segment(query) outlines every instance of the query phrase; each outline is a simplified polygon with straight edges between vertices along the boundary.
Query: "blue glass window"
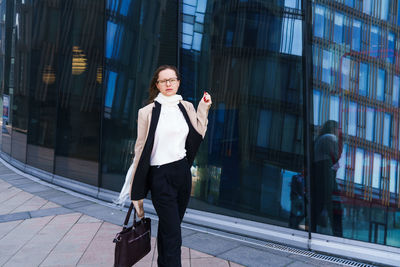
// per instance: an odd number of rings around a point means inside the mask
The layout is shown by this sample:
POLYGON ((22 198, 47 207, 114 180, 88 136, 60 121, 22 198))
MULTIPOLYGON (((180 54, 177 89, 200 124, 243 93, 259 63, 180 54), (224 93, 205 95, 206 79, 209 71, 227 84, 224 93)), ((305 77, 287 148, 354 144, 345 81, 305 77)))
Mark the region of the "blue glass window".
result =
POLYGON ((377 57, 379 54, 379 35, 380 31, 379 27, 375 26, 371 26, 370 35, 370 51, 369 49, 370 56, 377 57))
POLYGON ((381 2, 381 8, 380 19, 384 20, 388 20, 389 8, 389 0, 383 0, 379 1, 381 2))
POLYGON ((193 36, 193 40, 192 49, 198 51, 202 50, 201 49, 201 44, 203 35, 200 33, 195 32, 193 36))
POLYGON ((361 35, 361 21, 355 20, 353 20, 352 31, 352 49, 356 51, 360 51, 361 35))
POLYGON ((205 13, 206 8, 207 4, 207 0, 198 0, 197 3, 197 7, 196 11, 200 13, 205 13))
POLYGON ((364 150, 359 148, 357 148, 356 151, 355 163, 354 178, 354 182, 360 184, 364 183, 363 182, 363 175, 364 157, 364 150))
POLYGON ((339 160, 339 170, 338 168, 336 177, 340 179, 345 179, 346 159, 347 151, 347 145, 345 144, 344 143, 342 152, 341 157, 339 160))
POLYGON ((107 9, 111 11, 115 11, 115 10, 117 7, 118 1, 116 0, 108 0, 107 3, 107 9))
POLYGON ((368 79, 369 69, 369 65, 364 63, 360 63, 359 72, 359 94, 363 96, 367 96, 368 92, 368 79))
POLYGON ((115 92, 116 83, 117 79, 118 73, 110 71, 108 77, 107 87, 106 91, 105 102, 105 107, 112 108, 115 92))
POLYGON ((326 83, 330 84, 331 80, 331 74, 332 58, 332 54, 330 51, 324 50, 323 51, 322 70, 322 81, 326 83))
POLYGON ((301 0, 285 0, 284 6, 289 8, 293 8, 297 9, 301 8, 301 0))
POLYGON ((339 122, 339 97, 335 96, 330 96, 330 109, 329 118, 330 120, 334 120, 338 122, 339 122))
POLYGON ((395 193, 396 193, 396 189, 397 167, 397 161, 395 160, 391 160, 390 165, 390 184, 389 189, 390 187, 390 192, 395 193))
POLYGON ((395 37, 394 33, 390 32, 389 31, 388 38, 388 46, 387 57, 387 61, 393 64, 394 63, 395 51, 395 37))
POLYGON ((325 8, 324 7, 319 5, 315 5, 315 10, 314 29, 314 35, 318 37, 323 38, 324 36, 324 23, 325 19, 324 16, 325 12, 325 8))
POLYGON ((125 16, 129 15, 128 14, 129 8, 131 1, 132 0, 122 0, 121 2, 120 13, 125 16))
POLYGON ((381 162, 382 158, 380 154, 376 153, 374 153, 373 166, 372 184, 373 187, 376 188, 380 188, 380 184, 381 168, 381 162))
POLYGON ((257 142, 257 146, 263 147, 267 149, 269 141, 269 136, 271 124, 271 116, 272 114, 270 110, 260 110, 259 125, 258 129, 257 142))
POLYGON ((378 68, 377 86, 376 99, 382 101, 384 101, 385 85, 385 81, 386 71, 383 69, 378 68))
POLYGON ((116 39, 118 35, 117 33, 118 29, 118 25, 112 22, 108 21, 107 23, 106 42, 106 53, 105 53, 107 58, 116 57, 118 56, 119 52, 120 41, 116 39))
POLYGON ((399 103, 399 87, 400 85, 399 80, 399 76, 394 75, 393 78, 393 83, 392 100, 392 105, 398 107, 399 103))
POLYGON ((400 4, 398 4, 397 11, 397 24, 400 25, 400 14, 399 16, 400 12, 400 4))
POLYGON ((383 145, 385 146, 389 146, 390 144, 390 139, 391 121, 391 115, 387 113, 385 113, 384 118, 383 136, 383 145))
POLYGON ((345 5, 352 7, 354 7, 354 0, 346 0, 344 1, 345 5))
POLYGON ((335 12, 334 23, 334 34, 333 41, 337 43, 342 43, 343 41, 343 26, 344 18, 343 14, 335 12))
POLYGON ((363 12, 369 15, 371 14, 371 12, 372 0, 365 0, 361 3, 363 3, 363 12))
POLYGON ((345 58, 347 57, 343 58, 342 57, 341 75, 341 87, 346 90, 349 90, 350 76, 350 65, 351 63, 350 58, 345 58))
POLYGON ((280 52, 283 53, 295 55, 300 56, 302 55, 302 24, 301 20, 289 18, 285 18, 283 19, 282 28, 282 34, 280 48, 280 52))
POLYGON ((321 92, 316 90, 314 90, 313 93, 313 105, 314 121, 314 125, 319 125, 319 118, 320 108, 321 92))
POLYGON ((366 139, 372 142, 374 139, 375 120, 375 112, 373 108, 367 108, 366 115, 366 139))
POLYGON ((355 102, 350 102, 349 104, 348 123, 348 134, 354 136, 356 136, 357 126, 357 103, 355 102))
POLYGON ((190 15, 195 15, 195 11, 196 9, 195 7, 184 3, 183 6, 183 10, 181 11, 185 14, 190 15))

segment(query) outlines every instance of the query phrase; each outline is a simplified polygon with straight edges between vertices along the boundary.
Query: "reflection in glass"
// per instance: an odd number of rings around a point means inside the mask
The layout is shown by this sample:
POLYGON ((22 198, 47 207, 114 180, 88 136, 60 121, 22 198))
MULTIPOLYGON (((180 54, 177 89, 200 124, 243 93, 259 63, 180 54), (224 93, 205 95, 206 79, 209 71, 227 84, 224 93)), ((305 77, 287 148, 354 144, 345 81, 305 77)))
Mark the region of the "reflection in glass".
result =
POLYGON ((376 96, 377 100, 383 101, 384 100, 385 86, 385 70, 379 68, 378 70, 377 85, 377 89, 376 96))
POLYGON ((335 11, 334 22, 334 36, 333 38, 334 42, 338 43, 342 43, 343 39, 343 24, 344 18, 343 14, 336 12, 335 11))
POLYGON ((255 7, 251 0, 233 5, 228 1, 193 1, 183 0, 182 17, 182 37, 180 47, 180 68, 182 73, 181 90, 183 97, 197 104, 204 90, 208 90, 213 97, 213 106, 210 111, 208 131, 194 164, 196 178, 193 183, 190 207, 255 220, 298 229, 305 229, 305 190, 303 168, 302 73, 302 26, 300 1, 284 1, 284 5, 279 5, 274 2, 262 1, 256 4, 263 8, 255 7), (196 33, 201 37, 201 45, 196 45, 196 33), (281 13, 274 12, 279 9, 281 13))
MULTIPOLYGON (((355 1, 336 1, 334 6, 319 0, 314 2, 314 36, 320 37, 313 44, 313 94, 314 146, 318 148, 321 128, 330 120, 337 121, 342 132, 343 148, 342 154, 337 164, 333 164, 336 175, 337 191, 328 197, 337 208, 342 206, 342 215, 343 237, 370 242, 400 247, 400 225, 389 220, 396 220, 399 212, 398 200, 399 176, 399 145, 400 141, 398 115, 399 97, 399 73, 396 67, 396 57, 397 25, 393 25, 394 15, 388 8, 393 6, 397 12, 399 7, 398 2, 364 0, 359 3, 355 1), (324 19, 324 36, 320 25, 315 25, 316 21, 322 19, 317 16, 317 11, 325 10, 325 16, 332 19, 324 19), (347 16, 352 20, 351 29, 347 37, 347 28, 341 29, 341 19, 343 15, 343 27, 347 25, 347 16), (354 16, 353 10, 364 12, 363 16, 354 16), (351 38, 351 51, 347 50, 347 38, 351 38), (344 32, 344 43, 340 41, 340 31, 344 32), (338 120, 335 119, 336 109, 338 109, 338 120), (384 27, 377 19, 385 21, 384 27)), ((339 235, 340 231, 334 227, 335 218, 326 222, 318 221, 318 214, 312 201, 313 212, 311 220, 314 224, 311 231, 332 235, 339 235)), ((319 156, 314 153, 314 164, 319 156)), ((312 178, 316 183, 320 175, 312 178)), ((325 177, 330 177, 328 171, 325 177)))
POLYGON ((368 64, 364 63, 360 63, 359 72, 359 94, 363 96, 367 96, 368 94, 368 84, 369 78, 368 80, 369 72, 369 68, 368 64))
POLYGON ((355 20, 353 20, 352 35, 352 49, 359 52, 360 51, 361 35, 361 21, 355 20))
POLYGON ((322 72, 322 81, 329 84, 331 81, 331 76, 332 58, 332 53, 328 51, 324 50, 323 49, 323 53, 322 72))
POLYGON ((324 36, 324 23, 325 19, 324 15, 325 11, 324 7, 323 7, 319 5, 315 5, 315 10, 314 27, 314 35, 318 37, 323 38, 324 36))
MULTIPOLYGON (((137 111, 146 104, 148 84, 154 71, 159 65, 166 64, 176 65, 177 51, 176 53, 177 27, 170 25, 177 25, 178 1, 168 0, 141 1, 127 0, 106 0, 104 63, 104 76, 99 76, 103 79, 104 93, 104 111, 102 118, 102 140, 101 177, 100 186, 109 190, 120 191, 124 181, 125 175, 132 161, 134 155, 133 148, 135 143, 137 130, 137 111)), ((197 14, 196 9, 192 8, 193 15, 197 14)), ((182 9, 186 10, 188 6, 184 4, 182 9)), ((192 22, 194 34, 196 29, 192 22)), ((185 32, 191 29, 185 28, 185 32)))

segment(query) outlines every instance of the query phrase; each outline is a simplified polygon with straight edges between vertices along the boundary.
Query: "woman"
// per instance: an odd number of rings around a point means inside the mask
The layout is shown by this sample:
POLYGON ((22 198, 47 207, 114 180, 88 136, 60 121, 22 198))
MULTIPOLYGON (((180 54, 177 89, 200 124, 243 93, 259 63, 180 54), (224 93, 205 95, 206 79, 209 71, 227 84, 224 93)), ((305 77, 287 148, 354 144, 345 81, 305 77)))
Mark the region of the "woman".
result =
MULTIPOLYGON (((144 216, 143 201, 150 189, 152 201, 157 213, 159 220, 157 239, 158 253, 158 266, 181 266, 181 230, 180 226, 190 197, 192 179, 190 169, 198 147, 206 132, 208 121, 207 117, 211 102, 210 94, 205 93, 198 106, 197 113, 191 103, 183 100, 177 93, 180 83, 180 76, 175 66, 162 65, 156 70, 151 80, 149 91, 149 104, 138 111, 138 131, 135 146, 135 157, 127 176, 130 185, 129 189, 130 197, 140 218, 144 216)), ((129 187, 125 185, 123 191, 129 187)))

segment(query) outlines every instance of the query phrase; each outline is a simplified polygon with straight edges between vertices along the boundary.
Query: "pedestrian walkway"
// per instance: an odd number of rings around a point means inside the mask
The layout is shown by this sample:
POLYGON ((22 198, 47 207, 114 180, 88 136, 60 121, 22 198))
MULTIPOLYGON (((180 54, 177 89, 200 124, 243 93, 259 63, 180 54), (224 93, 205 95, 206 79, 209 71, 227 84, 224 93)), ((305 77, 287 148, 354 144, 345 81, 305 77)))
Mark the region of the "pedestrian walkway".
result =
MULTIPOLYGON (((0 266, 112 266, 114 258, 114 245, 112 241, 116 233, 121 230, 121 225, 126 213, 106 203, 81 195, 41 181, 36 178, 19 174, 0 163, 0 266)), ((182 266, 232 266, 343 266, 323 261, 303 256, 265 248, 256 247, 234 240, 226 239, 190 229, 183 228, 182 266)), ((157 230, 157 220, 152 219, 152 251, 135 266, 156 266, 157 252, 155 237, 157 230)))

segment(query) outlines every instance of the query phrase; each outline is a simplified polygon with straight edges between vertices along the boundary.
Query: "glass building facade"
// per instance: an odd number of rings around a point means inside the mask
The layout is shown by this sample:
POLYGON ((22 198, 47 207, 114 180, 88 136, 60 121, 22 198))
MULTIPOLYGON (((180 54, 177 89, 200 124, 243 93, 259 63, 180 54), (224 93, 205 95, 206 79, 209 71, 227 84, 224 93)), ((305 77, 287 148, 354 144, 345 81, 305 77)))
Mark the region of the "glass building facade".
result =
POLYGON ((196 106, 205 90, 213 97, 207 133, 192 168, 192 194, 189 207, 195 209, 308 233, 325 235, 383 245, 392 249, 400 248, 400 151, 399 118, 400 76, 398 52, 400 48, 400 1, 394 0, 179 0, 70 0, 58 1, 36 0, 0 0, 0 76, 2 95, 2 117, 1 156, 16 166, 54 177, 66 178, 99 191, 119 192, 132 159, 137 129, 137 110, 146 104, 147 90, 152 73, 161 64, 177 65, 182 75, 180 94, 196 106))

